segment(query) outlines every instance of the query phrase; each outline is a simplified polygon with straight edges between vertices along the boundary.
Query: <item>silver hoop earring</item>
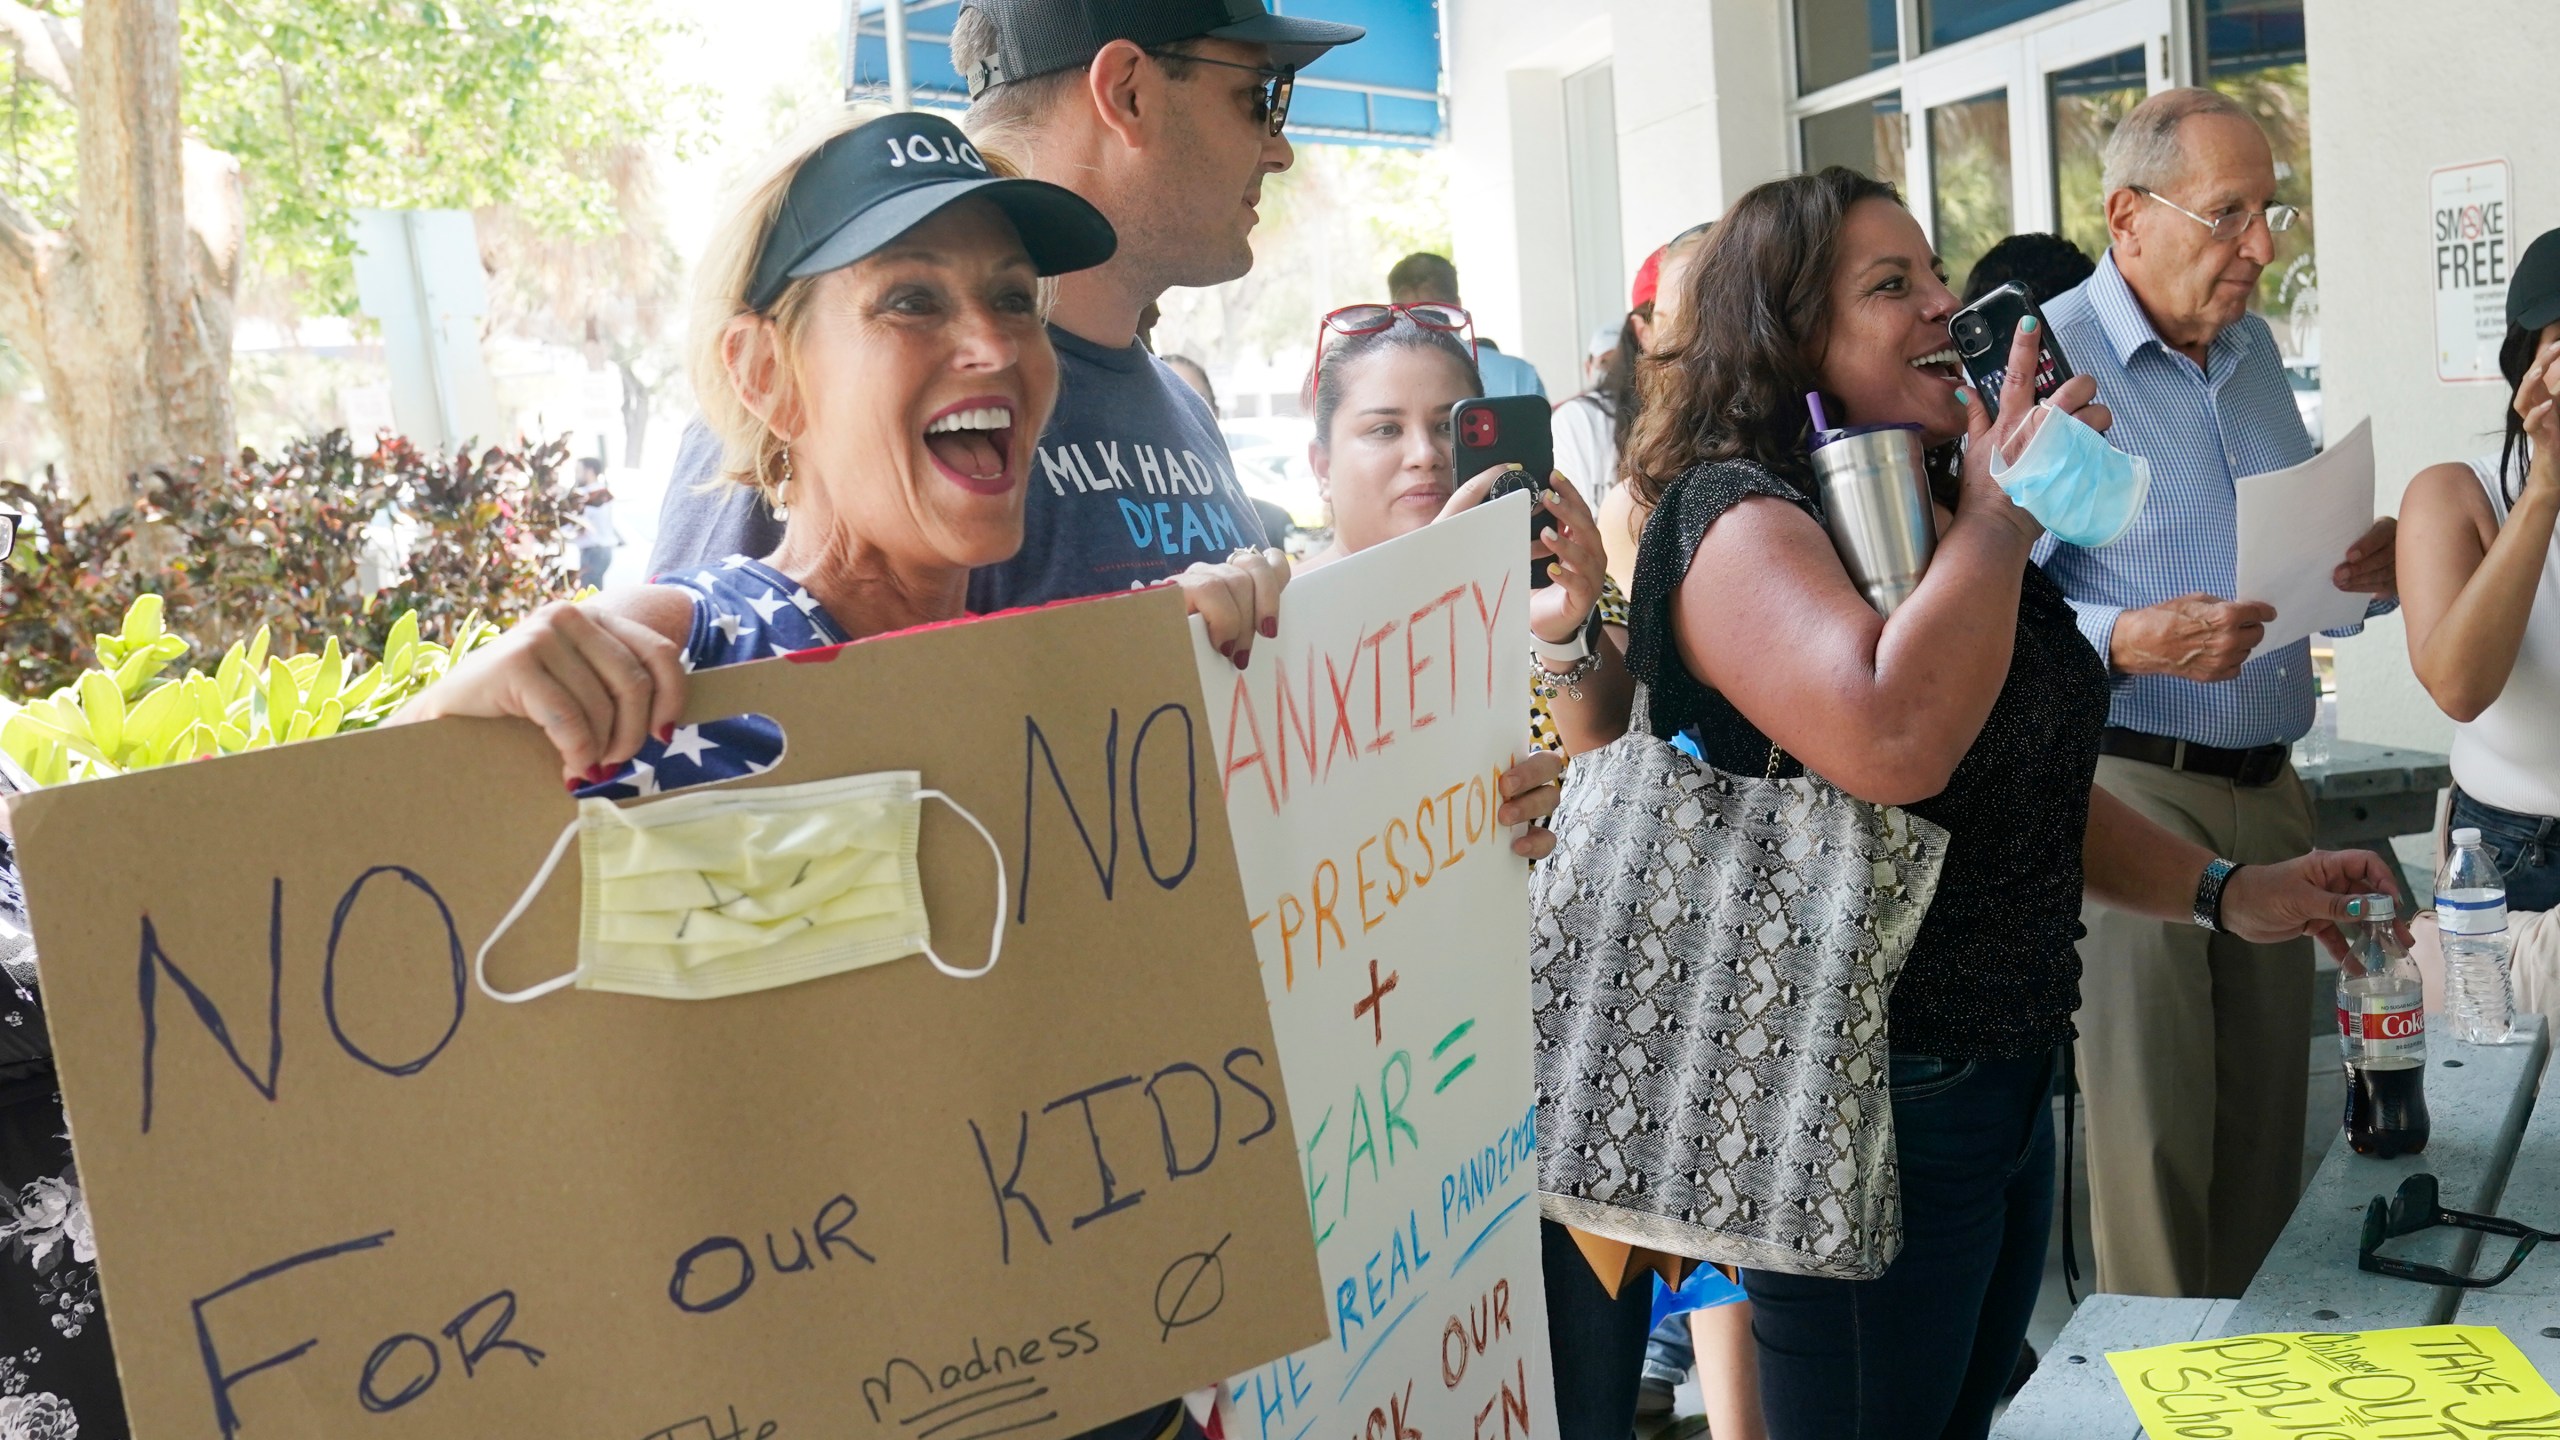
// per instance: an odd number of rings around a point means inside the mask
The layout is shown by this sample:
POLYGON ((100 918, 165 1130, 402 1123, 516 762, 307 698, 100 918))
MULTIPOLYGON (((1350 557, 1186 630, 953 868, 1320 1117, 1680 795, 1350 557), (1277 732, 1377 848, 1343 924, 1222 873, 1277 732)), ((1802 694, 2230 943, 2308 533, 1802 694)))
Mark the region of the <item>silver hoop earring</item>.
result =
POLYGON ((781 477, 774 485, 769 499, 771 512, 778 519, 787 519, 789 514, 789 493, 794 478, 790 447, 786 444, 781 453, 781 477))

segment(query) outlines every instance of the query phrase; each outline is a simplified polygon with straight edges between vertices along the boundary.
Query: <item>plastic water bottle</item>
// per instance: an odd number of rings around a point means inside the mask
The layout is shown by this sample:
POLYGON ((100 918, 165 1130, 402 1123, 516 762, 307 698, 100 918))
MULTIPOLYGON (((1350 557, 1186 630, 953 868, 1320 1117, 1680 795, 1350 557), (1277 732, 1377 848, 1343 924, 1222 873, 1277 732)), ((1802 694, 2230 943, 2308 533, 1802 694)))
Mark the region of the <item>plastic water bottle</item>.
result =
POLYGON ((2506 917, 2506 895, 2501 874, 2478 829, 2466 827, 2451 832, 2452 850, 2435 882, 2435 905, 2444 964, 2446 1003, 2455 1039, 2474 1044, 2506 1044, 2523 1040, 2512 1025, 2510 989, 2511 943, 2506 917))

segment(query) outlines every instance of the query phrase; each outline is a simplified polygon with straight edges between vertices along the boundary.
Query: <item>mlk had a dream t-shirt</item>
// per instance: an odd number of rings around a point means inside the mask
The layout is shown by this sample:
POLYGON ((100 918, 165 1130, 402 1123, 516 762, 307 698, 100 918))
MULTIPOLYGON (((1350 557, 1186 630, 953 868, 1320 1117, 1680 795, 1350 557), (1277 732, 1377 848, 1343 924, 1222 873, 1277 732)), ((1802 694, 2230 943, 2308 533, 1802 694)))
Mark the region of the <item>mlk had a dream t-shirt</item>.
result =
MULTIPOLYGON (((972 574, 969 608, 977 614, 1119 591, 1160 582, 1203 560, 1216 562, 1235 549, 1267 543, 1255 508, 1236 481, 1225 443, 1202 399, 1141 346, 1102 347, 1052 326, 1049 331, 1061 364, 1059 402, 1030 459, 1023 547, 1012 560, 972 574)), ((740 554, 761 558, 777 548, 783 528, 755 493, 739 486, 706 486, 718 470, 719 448, 698 421, 688 429, 664 502, 650 574, 685 572, 740 554)))

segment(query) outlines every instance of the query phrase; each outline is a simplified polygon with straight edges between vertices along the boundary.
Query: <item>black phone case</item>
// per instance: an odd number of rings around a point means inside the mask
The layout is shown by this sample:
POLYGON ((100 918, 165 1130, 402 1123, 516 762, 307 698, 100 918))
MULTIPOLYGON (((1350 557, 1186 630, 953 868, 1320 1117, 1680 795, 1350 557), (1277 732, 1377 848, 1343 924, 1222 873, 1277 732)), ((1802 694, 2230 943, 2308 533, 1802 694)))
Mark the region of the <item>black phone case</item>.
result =
MULTIPOLYGON (((1494 466, 1516 462, 1522 470, 1497 482, 1487 497, 1490 501, 1517 490, 1542 490, 1553 470, 1552 411, 1543 397, 1532 395, 1469 399, 1459 403, 1451 413, 1455 478, 1461 483, 1494 466)), ((1551 522, 1547 510, 1532 504, 1531 535, 1534 540, 1551 522)), ((1534 589, 1551 583, 1542 564, 1532 566, 1531 582, 1534 589)))
POLYGON ((1981 394, 1988 413, 1997 418, 2001 396, 2007 377, 2007 363, 2018 322, 2030 314, 2037 317, 2040 357, 2034 392, 2038 399, 2047 398, 2076 374, 2039 308, 2023 289, 2013 283, 2002 285, 1956 313, 1950 322, 1951 335, 1964 373, 1981 394), (1979 320, 1979 329, 1967 321, 1979 320))

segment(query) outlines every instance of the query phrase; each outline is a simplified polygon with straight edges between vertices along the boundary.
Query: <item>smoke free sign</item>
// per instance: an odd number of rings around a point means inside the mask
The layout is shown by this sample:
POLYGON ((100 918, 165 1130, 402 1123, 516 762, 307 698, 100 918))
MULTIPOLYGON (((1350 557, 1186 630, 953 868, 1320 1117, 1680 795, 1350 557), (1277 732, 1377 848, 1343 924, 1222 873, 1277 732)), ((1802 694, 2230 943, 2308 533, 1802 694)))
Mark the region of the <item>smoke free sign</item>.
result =
POLYGON ((2509 164, 2500 159, 2435 169, 2430 175, 2430 242, 2434 273, 2438 379, 2452 383, 2500 380, 2497 358, 2505 329, 2504 310, 2509 274, 2515 255, 2509 164))

